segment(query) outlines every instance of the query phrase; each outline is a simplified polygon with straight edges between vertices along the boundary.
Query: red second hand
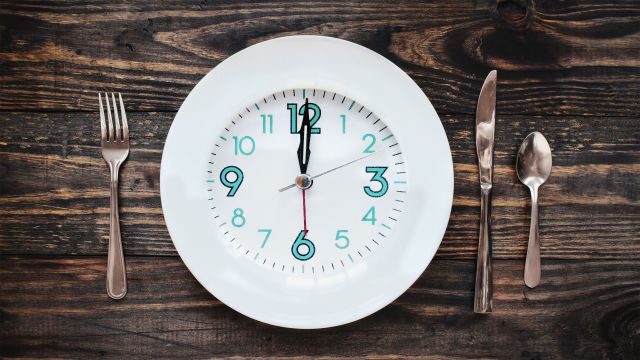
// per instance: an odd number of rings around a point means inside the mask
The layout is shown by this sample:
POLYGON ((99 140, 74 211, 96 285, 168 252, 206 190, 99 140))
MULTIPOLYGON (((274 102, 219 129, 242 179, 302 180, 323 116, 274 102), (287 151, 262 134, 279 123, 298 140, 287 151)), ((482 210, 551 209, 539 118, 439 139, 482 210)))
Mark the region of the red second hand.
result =
POLYGON ((307 223, 306 204, 306 196, 305 189, 302 189, 302 200, 303 210, 304 228, 305 237, 308 231, 307 228, 307 223))

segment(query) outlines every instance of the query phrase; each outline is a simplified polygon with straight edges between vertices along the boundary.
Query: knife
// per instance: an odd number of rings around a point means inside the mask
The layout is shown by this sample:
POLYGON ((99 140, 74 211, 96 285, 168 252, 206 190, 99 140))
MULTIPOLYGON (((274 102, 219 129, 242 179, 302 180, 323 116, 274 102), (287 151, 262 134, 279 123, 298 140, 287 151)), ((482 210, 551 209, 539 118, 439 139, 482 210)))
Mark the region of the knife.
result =
POLYGON ((483 84, 478 100, 476 112, 476 145, 478 158, 481 195, 481 208, 479 238, 475 285, 474 308, 474 313, 488 313, 492 311, 492 275, 491 258, 492 248, 490 232, 491 214, 492 168, 492 161, 494 141, 496 92, 497 71, 493 70, 488 75, 483 84))

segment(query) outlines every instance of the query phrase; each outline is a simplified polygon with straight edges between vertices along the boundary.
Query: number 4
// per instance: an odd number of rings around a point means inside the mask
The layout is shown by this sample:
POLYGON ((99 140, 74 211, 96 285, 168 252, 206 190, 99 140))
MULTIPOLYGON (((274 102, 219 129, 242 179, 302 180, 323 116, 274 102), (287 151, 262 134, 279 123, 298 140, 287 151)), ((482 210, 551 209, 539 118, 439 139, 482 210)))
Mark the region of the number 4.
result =
POLYGON ((377 220, 375 214, 375 206, 372 206, 366 213, 362 218, 361 221, 370 222, 371 224, 372 225, 376 225, 375 224, 377 220))

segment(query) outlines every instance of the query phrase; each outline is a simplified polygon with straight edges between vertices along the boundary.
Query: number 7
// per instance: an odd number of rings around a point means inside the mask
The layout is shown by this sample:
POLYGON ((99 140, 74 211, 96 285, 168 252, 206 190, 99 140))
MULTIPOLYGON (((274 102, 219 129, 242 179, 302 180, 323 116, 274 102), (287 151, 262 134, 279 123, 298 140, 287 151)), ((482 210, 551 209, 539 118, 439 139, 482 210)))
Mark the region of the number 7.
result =
POLYGON ((261 248, 264 248, 272 232, 272 229, 258 229, 258 232, 261 232, 266 233, 265 237, 261 244, 261 248))

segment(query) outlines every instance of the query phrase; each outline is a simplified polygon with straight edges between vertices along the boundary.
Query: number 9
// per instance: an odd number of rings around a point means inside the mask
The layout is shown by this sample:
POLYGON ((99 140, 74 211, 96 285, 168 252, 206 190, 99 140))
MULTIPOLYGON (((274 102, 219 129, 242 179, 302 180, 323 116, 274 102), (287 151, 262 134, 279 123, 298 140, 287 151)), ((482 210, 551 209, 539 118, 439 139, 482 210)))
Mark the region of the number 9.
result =
POLYGON ((227 194, 228 197, 234 197, 244 179, 243 172, 238 167, 234 166, 227 166, 221 171, 220 176, 221 183, 226 187, 230 189, 227 194), (235 179, 231 180, 228 178, 229 173, 235 174, 235 179))

